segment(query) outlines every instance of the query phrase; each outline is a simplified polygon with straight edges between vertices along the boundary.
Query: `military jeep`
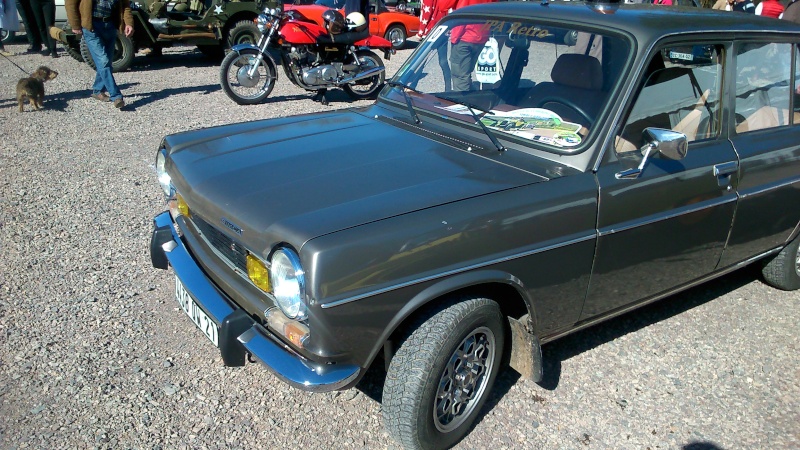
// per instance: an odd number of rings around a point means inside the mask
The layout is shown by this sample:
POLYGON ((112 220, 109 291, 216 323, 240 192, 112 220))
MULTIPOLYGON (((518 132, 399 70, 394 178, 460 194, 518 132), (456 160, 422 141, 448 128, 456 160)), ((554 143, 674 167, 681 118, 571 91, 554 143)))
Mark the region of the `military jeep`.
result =
MULTIPOLYGON (((134 20, 134 33, 130 38, 118 32, 113 64, 114 72, 123 71, 129 68, 137 51, 145 48, 154 55, 160 54, 162 48, 177 45, 194 45, 205 55, 216 58, 223 55, 225 49, 237 44, 250 42, 255 43, 259 34, 253 19, 267 6, 274 6, 274 0, 246 0, 238 1, 216 0, 131 0, 131 7, 134 20)), ((72 33, 70 25, 66 22, 61 28, 55 27, 51 28, 51 35, 65 45, 70 56, 79 61, 84 61, 94 68, 94 63, 81 36, 72 33)))

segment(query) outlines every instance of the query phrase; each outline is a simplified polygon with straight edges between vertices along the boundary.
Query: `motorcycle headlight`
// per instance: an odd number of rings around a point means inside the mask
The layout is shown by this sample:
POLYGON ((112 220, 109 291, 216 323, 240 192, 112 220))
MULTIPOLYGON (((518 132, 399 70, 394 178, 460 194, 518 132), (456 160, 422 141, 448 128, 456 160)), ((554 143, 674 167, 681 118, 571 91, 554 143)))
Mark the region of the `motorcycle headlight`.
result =
POLYGON ((291 319, 304 320, 307 316, 307 309, 304 301, 305 295, 305 281, 304 274, 298 255, 289 249, 283 248, 276 251, 271 258, 270 277, 273 293, 278 305, 285 315, 291 319))
POLYGON ((257 27, 261 33, 267 32, 266 31, 269 26, 269 22, 270 23, 268 18, 266 14, 262 14, 257 17, 256 22, 257 27))
POLYGON ((167 172, 165 168, 166 160, 166 150, 162 148, 158 151, 155 166, 157 178, 160 185, 166 197, 168 198, 172 197, 173 189, 171 182, 171 178, 167 172))

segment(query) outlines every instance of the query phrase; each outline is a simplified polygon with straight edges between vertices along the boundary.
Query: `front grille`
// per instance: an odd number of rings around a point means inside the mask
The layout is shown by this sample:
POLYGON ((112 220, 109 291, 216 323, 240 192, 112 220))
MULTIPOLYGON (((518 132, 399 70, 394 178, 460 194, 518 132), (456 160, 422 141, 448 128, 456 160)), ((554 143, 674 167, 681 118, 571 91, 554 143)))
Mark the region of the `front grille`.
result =
POLYGON ((231 264, 246 274, 247 273, 246 262, 246 258, 247 252, 241 244, 218 230, 203 219, 195 214, 193 214, 191 219, 206 241, 211 246, 224 258, 231 264))

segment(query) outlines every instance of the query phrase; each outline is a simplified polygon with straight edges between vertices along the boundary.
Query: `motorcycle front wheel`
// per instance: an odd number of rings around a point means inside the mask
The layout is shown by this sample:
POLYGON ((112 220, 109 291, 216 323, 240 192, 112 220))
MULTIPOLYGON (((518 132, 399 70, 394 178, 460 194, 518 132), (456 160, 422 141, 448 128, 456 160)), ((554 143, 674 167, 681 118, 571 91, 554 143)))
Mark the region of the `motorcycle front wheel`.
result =
POLYGON ((255 49, 245 49, 238 52, 232 51, 223 59, 220 69, 220 84, 227 96, 240 105, 258 104, 269 96, 275 84, 277 73, 273 60, 267 56, 262 59, 251 76, 250 71, 257 62, 259 52, 255 49))
MULTIPOLYGON (((385 70, 376 75, 358 80, 346 85, 342 86, 343 90, 354 99, 366 99, 375 96, 379 90, 383 87, 385 79, 385 70)), ((362 71, 370 70, 379 67, 384 69, 384 64, 381 58, 373 52, 364 50, 356 53, 362 71)))

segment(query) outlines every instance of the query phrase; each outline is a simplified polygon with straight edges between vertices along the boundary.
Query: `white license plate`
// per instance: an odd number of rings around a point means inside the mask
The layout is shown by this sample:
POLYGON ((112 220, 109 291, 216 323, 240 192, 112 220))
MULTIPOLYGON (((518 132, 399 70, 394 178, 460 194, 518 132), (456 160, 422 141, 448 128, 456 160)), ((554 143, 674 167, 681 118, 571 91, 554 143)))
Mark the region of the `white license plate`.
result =
POLYGON ((686 53, 671 51, 670 53, 670 57, 674 59, 676 59, 688 61, 693 61, 694 57, 692 53, 686 53))
POLYGON ((188 291, 184 287, 180 279, 176 277, 175 292, 176 298, 181 308, 212 343, 218 347, 218 330, 217 326, 197 304, 192 298, 188 291))

